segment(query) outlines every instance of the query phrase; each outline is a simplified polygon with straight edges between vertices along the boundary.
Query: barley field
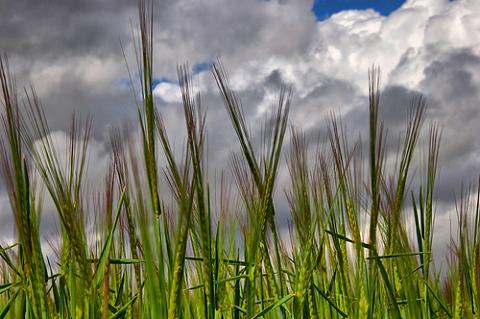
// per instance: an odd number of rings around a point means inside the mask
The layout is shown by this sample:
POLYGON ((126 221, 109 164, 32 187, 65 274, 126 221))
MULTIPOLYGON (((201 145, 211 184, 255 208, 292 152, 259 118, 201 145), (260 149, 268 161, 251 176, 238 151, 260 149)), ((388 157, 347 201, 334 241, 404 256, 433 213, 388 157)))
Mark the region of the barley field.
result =
POLYGON ((219 60, 211 66, 211 72, 238 140, 237 152, 232 154, 228 174, 213 178, 208 174, 207 150, 208 113, 203 105, 188 64, 178 66, 178 80, 181 88, 186 134, 181 153, 175 150, 165 127, 164 118, 153 97, 153 15, 149 4, 140 0, 138 37, 136 51, 139 79, 137 130, 141 133, 138 141, 122 127, 110 131, 111 160, 106 176, 97 177, 103 191, 92 197, 88 194, 84 178, 88 165, 91 119, 80 120, 72 115, 67 145, 60 147, 52 137, 47 117, 34 88, 17 88, 6 57, 0 59, 2 135, 0 156, 2 183, 6 184, 15 225, 16 243, 0 246, 0 318, 293 318, 477 318, 480 312, 480 192, 457 203, 458 235, 444 251, 448 270, 439 270, 432 255, 439 156, 442 148, 441 127, 426 118, 426 99, 420 96, 413 97, 394 163, 387 166, 386 147, 388 137, 381 116, 380 69, 372 66, 369 73, 368 136, 347 134, 341 119, 332 114, 327 125, 327 143, 313 154, 307 151, 308 143, 302 128, 289 125, 289 110, 294 101, 292 87, 284 86, 279 92, 275 111, 264 119, 261 145, 253 142, 241 103, 230 83, 226 69, 219 60), (53 253, 45 253, 44 237, 41 232, 43 192, 52 199, 58 217, 60 238, 53 253), (290 221, 288 235, 280 231, 276 217, 276 199, 284 195, 289 205, 290 221), (287 161, 289 181, 285 190, 277 185, 280 161, 287 161), (412 167, 420 156, 422 168, 413 172, 412 167), (291 147, 287 152, 282 146, 287 138, 291 147), (94 221, 94 234, 85 225, 94 221))

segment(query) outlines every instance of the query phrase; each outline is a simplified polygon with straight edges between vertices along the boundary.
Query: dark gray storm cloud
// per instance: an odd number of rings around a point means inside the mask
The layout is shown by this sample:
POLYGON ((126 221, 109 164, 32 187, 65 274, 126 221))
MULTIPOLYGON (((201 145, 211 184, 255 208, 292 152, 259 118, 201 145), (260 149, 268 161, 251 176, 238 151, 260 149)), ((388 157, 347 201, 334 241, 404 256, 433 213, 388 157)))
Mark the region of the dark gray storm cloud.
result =
MULTIPOLYGON (((130 87, 114 85, 128 79, 120 42, 124 45, 128 63, 135 77, 136 71, 131 29, 136 30, 137 22, 136 1, 86 0, 72 2, 56 1, 30 1, 22 0, 4 2, 0 11, 0 50, 10 56, 11 65, 21 87, 32 81, 47 110, 54 129, 61 129, 64 121, 73 111, 84 115, 95 112, 95 128, 102 128, 110 122, 128 115, 126 110, 131 109, 130 115, 135 115, 130 87)), ((315 19, 309 10, 310 1, 259 1, 253 0, 227 3, 217 1, 155 1, 154 8, 155 22, 155 67, 157 77, 175 79, 176 64, 188 61, 192 64, 210 62, 220 57, 230 66, 246 63, 251 59, 264 59, 274 56, 292 57, 307 50, 315 31, 315 19)))
POLYGON ((128 18, 135 18, 136 10, 135 1, 107 1, 84 0, 71 2, 42 0, 36 1, 20 0, 18 1, 4 1, 0 13, 0 25, 2 32, 0 39, 0 48, 13 56, 28 59, 32 62, 44 59, 55 59, 67 56, 90 54, 102 54, 106 55, 121 54, 118 50, 118 41, 124 37, 129 28, 128 23, 128 18))
POLYGON ((477 137, 480 136, 480 125, 478 125, 480 118, 480 83, 478 75, 480 71, 480 56, 469 49, 453 50, 440 56, 429 64, 424 71, 425 76, 420 84, 420 88, 431 101, 432 107, 429 115, 443 126, 443 140, 441 152, 441 161, 440 165, 442 169, 441 180, 439 184, 439 198, 447 201, 452 200, 454 192, 458 196, 460 184, 466 186, 477 181, 480 171, 480 143, 477 137))

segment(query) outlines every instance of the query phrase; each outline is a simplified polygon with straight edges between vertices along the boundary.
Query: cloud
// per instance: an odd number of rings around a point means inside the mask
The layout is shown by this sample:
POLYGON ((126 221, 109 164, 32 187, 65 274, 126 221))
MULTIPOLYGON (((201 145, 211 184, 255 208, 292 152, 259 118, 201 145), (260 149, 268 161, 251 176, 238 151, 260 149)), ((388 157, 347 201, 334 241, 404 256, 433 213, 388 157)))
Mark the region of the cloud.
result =
POLYGON ((168 103, 180 103, 182 100, 182 96, 180 88, 178 84, 172 83, 164 82, 159 84, 158 84, 153 91, 154 95, 160 98, 164 101, 168 103))
MULTIPOLYGON (((410 100, 419 94, 427 96, 427 119, 442 124, 441 171, 437 193, 442 202, 438 207, 439 215, 446 214, 461 180, 469 184, 480 172, 479 137, 480 65, 480 2, 473 0, 408 0, 401 8, 384 17, 373 10, 353 10, 340 12, 323 21, 316 21, 311 9, 312 1, 285 1, 167 0, 155 2, 155 77, 175 80, 176 64, 189 61, 191 65, 203 65, 220 58, 228 69, 232 85, 238 92, 254 139, 258 142, 264 115, 272 111, 282 83, 292 84, 295 93, 291 113, 291 124, 303 128, 312 141, 326 136, 326 123, 332 110, 342 117, 352 138, 356 138, 359 131, 365 134, 368 121, 368 70, 374 63, 382 68, 381 114, 392 138, 391 149, 395 149, 398 133, 403 129, 410 100)), ((136 21, 136 4, 129 1, 83 0, 74 3, 19 0, 5 3, 0 13, 0 48, 8 52, 20 87, 30 81, 37 88, 53 130, 66 130, 69 116, 74 111, 83 116, 94 114, 94 138, 101 145, 106 139, 109 127, 120 123, 126 118, 136 120, 135 101, 129 85, 118 85, 128 77, 119 41, 122 41, 133 78, 137 76, 130 25, 130 21, 136 21)), ((238 150, 237 142, 211 75, 204 69, 197 76, 203 103, 208 111, 208 161, 212 171, 227 168, 231 153, 238 150)), ((184 144, 184 125, 178 85, 169 80, 155 86, 158 105, 178 151, 184 144)), ((95 176, 101 176, 104 166, 100 166, 95 176)))

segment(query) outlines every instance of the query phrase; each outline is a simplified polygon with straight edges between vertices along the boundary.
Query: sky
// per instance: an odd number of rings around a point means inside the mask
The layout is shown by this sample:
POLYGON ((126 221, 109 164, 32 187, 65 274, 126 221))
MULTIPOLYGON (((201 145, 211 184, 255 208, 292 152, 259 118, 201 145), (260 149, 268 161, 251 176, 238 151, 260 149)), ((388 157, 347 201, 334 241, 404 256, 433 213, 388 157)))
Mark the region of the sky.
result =
MULTIPOLYGON (((428 101, 427 123, 438 122, 443 129, 440 155, 440 176, 437 189, 436 225, 437 250, 443 251, 450 235, 449 222, 455 217, 454 196, 462 184, 467 186, 475 182, 480 172, 480 71, 480 0, 409 0, 405 1, 307 0, 199 0, 155 0, 155 27, 154 60, 156 104, 163 114, 169 132, 179 146, 184 138, 181 98, 176 80, 176 65, 188 61, 197 77, 204 105, 208 107, 208 163, 216 169, 226 168, 231 153, 239 149, 209 70, 211 62, 220 59, 228 70, 231 82, 240 97, 253 132, 257 133, 263 118, 273 107, 281 83, 292 84, 294 92, 290 124, 300 128, 312 139, 325 136, 327 119, 332 110, 341 116, 353 136, 365 132, 368 121, 368 68, 377 64, 382 70, 381 114, 391 136, 396 137, 404 126, 408 107, 412 98, 422 93, 428 101)), ((0 15, 0 52, 7 53, 19 87, 31 84, 35 87, 55 134, 64 139, 68 120, 73 112, 83 117, 93 114, 93 139, 90 146, 89 175, 93 181, 104 173, 109 157, 108 132, 111 127, 136 119, 136 110, 125 63, 135 66, 131 27, 137 23, 136 1, 122 0, 83 0, 73 1, 17 0, 1 2, 0 15), (125 60, 122 54, 122 45, 125 49, 125 60)), ((0 183, 0 232, 4 240, 11 236, 11 219, 4 185, 0 183)), ((55 225, 52 208, 46 203, 43 228, 52 232, 55 225)), ((277 195, 282 198, 283 190, 288 184, 283 163, 277 195)), ((285 208, 278 222, 285 227, 287 217, 285 208)), ((280 198, 278 206, 285 207, 285 200, 280 198)))
POLYGON ((366 0, 362 1, 356 0, 315 0, 312 7, 312 10, 318 20, 323 20, 327 19, 336 13, 347 10, 360 10, 373 9, 382 15, 386 16, 400 7, 406 1, 402 0, 391 0, 387 1, 381 0, 366 0))

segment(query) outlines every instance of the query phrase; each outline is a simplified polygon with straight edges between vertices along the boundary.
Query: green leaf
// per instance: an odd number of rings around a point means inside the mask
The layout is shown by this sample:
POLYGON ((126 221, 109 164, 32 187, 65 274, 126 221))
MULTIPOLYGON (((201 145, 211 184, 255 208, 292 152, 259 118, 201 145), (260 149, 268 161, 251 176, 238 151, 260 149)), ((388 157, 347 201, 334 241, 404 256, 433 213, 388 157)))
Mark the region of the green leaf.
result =
POLYGON ((440 306, 442 308, 449 318, 451 318, 453 317, 447 306, 438 296, 435 291, 431 288, 429 284, 425 281, 425 284, 426 286, 440 306))
POLYGON ((96 271, 94 275, 93 282, 96 287, 99 287, 103 280, 105 272, 105 268, 106 268, 113 239, 114 232, 118 223, 119 218, 124 198, 125 192, 123 190, 119 200, 115 220, 104 244, 97 266, 96 271))
POLYGON ((236 276, 227 278, 220 279, 216 281, 215 280, 215 284, 219 284, 224 283, 230 281, 236 281, 245 278, 249 277, 246 275, 238 275, 240 276, 236 276))
POLYGON ((402 253, 394 254, 384 255, 376 256, 378 255, 366 257, 366 259, 384 259, 402 257, 406 257, 411 256, 422 255, 431 254, 428 252, 411 252, 409 253, 402 253))
POLYGON ((260 312, 255 315, 252 319, 259 318, 263 316, 269 312, 288 302, 290 300, 296 295, 294 294, 290 294, 286 296, 285 296, 279 300, 275 303, 270 305, 264 309, 260 312))
POLYGON ((325 295, 315 284, 314 286, 315 288, 318 292, 329 304, 331 306, 343 317, 345 318, 349 316, 339 308, 333 301, 329 299, 327 295, 325 295))
POLYGON ((110 315, 110 319, 112 319, 123 318, 126 312, 126 311, 137 298, 136 296, 133 298, 126 304, 121 308, 114 314, 111 317, 110 315))
POLYGON ((0 245, 0 253, 3 253, 17 246, 19 244, 17 243, 11 245, 10 246, 4 247, 2 247, 0 245))
POLYGON ((16 282, 18 283, 9 283, 0 285, 0 294, 4 293, 4 292, 8 291, 12 288, 17 286, 21 282, 16 282))
POLYGON ((17 290, 17 292, 13 295, 12 296, 9 300, 3 307, 0 312, 0 319, 1 319, 5 318, 9 311, 11 306, 12 306, 13 302, 16 298, 19 292, 19 290, 17 290))

